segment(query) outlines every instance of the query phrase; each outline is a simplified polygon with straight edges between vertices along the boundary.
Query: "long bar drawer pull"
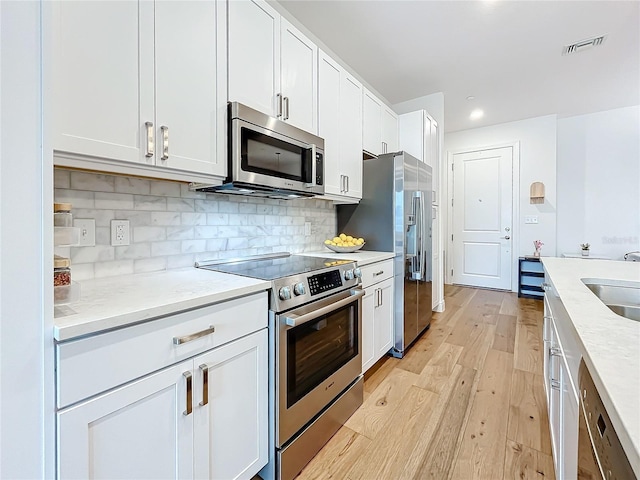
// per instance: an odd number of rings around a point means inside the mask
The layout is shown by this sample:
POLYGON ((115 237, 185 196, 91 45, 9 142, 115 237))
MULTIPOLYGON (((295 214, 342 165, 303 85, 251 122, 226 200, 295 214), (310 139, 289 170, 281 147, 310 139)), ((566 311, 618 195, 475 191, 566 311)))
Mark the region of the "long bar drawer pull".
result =
POLYGON ((182 373, 186 380, 186 409, 183 413, 183 415, 187 416, 192 413, 192 375, 190 371, 182 373))
POLYGON ((215 326, 209 326, 209 328, 193 334, 179 337, 173 337, 173 345, 180 345, 194 340, 207 335, 211 334, 215 332, 215 326))
POLYGON ((559 347, 550 347, 550 348, 549 352, 551 356, 561 356, 562 354, 562 353, 559 347))
POLYGON ((556 380, 552 379, 551 379, 550 383, 550 387, 555 390, 560 390, 560 382, 556 380))
POLYGON ((145 157, 152 157, 154 154, 154 137, 153 122, 145 122, 146 134, 146 148, 145 157))
POLYGON ((199 366, 202 373, 203 381, 203 392, 202 401, 198 403, 200 406, 204 406, 208 404, 208 397, 209 393, 208 380, 209 368, 207 364, 203 364, 199 366))
POLYGON ((378 272, 376 272, 372 275, 374 276, 378 276, 384 274, 384 271, 382 270, 378 272))

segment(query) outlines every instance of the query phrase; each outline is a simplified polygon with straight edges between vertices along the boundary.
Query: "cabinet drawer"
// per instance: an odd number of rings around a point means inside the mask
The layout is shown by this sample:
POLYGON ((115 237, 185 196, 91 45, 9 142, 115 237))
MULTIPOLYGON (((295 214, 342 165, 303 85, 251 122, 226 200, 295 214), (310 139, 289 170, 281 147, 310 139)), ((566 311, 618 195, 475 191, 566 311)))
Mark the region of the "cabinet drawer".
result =
POLYGON ((70 342, 56 346, 57 406, 61 408, 140 377, 266 327, 268 323, 268 303, 266 291, 256 294, 172 315, 155 320, 70 342), (180 344, 175 344, 174 339, 204 332, 211 327, 216 330, 180 344))
POLYGON ((361 267, 362 277, 362 287, 366 288, 371 285, 389 278, 393 277, 393 259, 389 259, 384 261, 375 263, 361 267))

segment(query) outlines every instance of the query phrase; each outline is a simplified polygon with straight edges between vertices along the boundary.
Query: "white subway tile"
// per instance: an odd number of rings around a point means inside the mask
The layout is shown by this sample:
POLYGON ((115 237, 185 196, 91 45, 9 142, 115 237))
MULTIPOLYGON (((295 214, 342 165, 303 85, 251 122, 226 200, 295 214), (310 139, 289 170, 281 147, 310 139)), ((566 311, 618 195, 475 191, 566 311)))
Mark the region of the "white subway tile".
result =
POLYGON ((110 261, 115 259, 115 253, 113 247, 105 245, 97 245, 93 247, 76 247, 71 250, 71 265, 83 263, 92 263, 110 261))
POLYGON ((254 204, 247 203, 249 204, 240 204, 239 207, 239 213, 247 213, 251 214, 256 213, 258 207, 254 204))
POLYGON ((271 214, 273 210, 273 205, 262 204, 261 205, 257 205, 256 212, 256 213, 261 214, 271 214))
POLYGON ((195 210, 194 203, 193 199, 180 198, 176 198, 168 197, 167 200, 167 211, 184 212, 192 212, 195 210))
POLYGON ((114 247, 115 251, 115 256, 116 260, 128 259, 132 259, 149 258, 151 255, 151 243, 137 243, 127 246, 118 246, 114 247))
POLYGON ((265 225, 280 225, 280 219, 278 216, 272 215, 268 215, 270 216, 265 216, 265 225))
POLYGON ((137 210, 162 211, 167 211, 167 197, 158 196, 142 195, 134 195, 134 209, 137 210))
POLYGON ((206 199, 205 200, 197 199, 195 201, 195 212, 202 212, 213 213, 218 212, 218 202, 206 199))
POLYGON ((200 262, 205 261, 217 260, 223 258, 232 258, 226 255, 226 252, 222 252, 222 256, 219 252, 208 251, 204 251, 206 252, 201 252, 195 253, 194 257, 196 261, 200 262))
POLYGON ((95 204, 95 196, 94 192, 83 191, 62 189, 55 189, 54 194, 54 201, 61 203, 72 203, 72 214, 74 208, 94 208, 95 204))
POLYGON ((188 240, 182 241, 181 250, 182 253, 190 253, 203 252, 207 250, 206 246, 206 242, 205 238, 200 240, 188 240))
POLYGON ((84 264, 76 264, 71 266, 71 271, 72 281, 80 281, 92 279, 95 277, 94 268, 94 263, 88 263, 84 264))
POLYGON ((218 211, 221 213, 238 213, 239 209, 239 207, 237 203, 231 203, 227 201, 228 202, 219 202, 218 207, 218 211))
POLYGON ((153 242, 151 245, 151 253, 152 257, 174 255, 182 253, 181 250, 181 241, 163 241, 161 242, 153 242))
POLYGON ((102 226, 102 227, 110 225, 110 221, 115 218, 114 210, 102 210, 79 208, 78 209, 74 208, 72 211, 73 217, 75 219, 94 219, 96 223, 96 227, 102 226))
POLYGON ((115 179, 115 191, 119 193, 125 193, 143 195, 149 195, 151 187, 151 182, 150 180, 133 177, 116 176, 115 179))
POLYGON ((163 271, 167 269, 167 262, 166 257, 156 257, 154 258, 149 258, 134 260, 134 273, 143 273, 163 271))
POLYGON ((105 262, 100 262, 95 264, 95 278, 109 277, 113 276, 134 274, 133 264, 133 260, 117 260, 119 261, 105 262))
POLYGON ((138 227, 147 226, 151 225, 151 212, 147 211, 125 210, 120 210, 115 213, 118 215, 117 219, 124 219, 129 220, 131 228, 138 227))
POLYGON ((133 228, 131 238, 134 243, 164 241, 166 238, 166 231, 165 227, 147 226, 139 226, 133 228))
POLYGON ((167 257, 167 269, 172 269, 188 267, 193 267, 195 262, 194 254, 185 254, 183 255, 172 255, 167 257))
POLYGON ((207 218, 206 225, 229 225, 229 214, 223 213, 211 213, 207 214, 207 218))
POLYGON ((66 189, 70 188, 70 172, 71 171, 57 168, 54 168, 54 188, 61 188, 66 189))
POLYGON ((111 239, 111 231, 110 227, 96 227, 96 245, 110 245, 111 239))
POLYGON ((216 237, 218 234, 218 229, 221 227, 211 226, 196 226, 194 229, 194 239, 207 239, 216 237))
POLYGON ((249 221, 248 219, 249 215, 245 214, 229 214, 229 225, 236 226, 243 226, 248 225, 249 221))
POLYGON ((261 226, 265 225, 265 215, 261 215, 255 214, 257 215, 249 215, 248 218, 248 224, 251 225, 261 226))
POLYGON ((181 225, 181 214, 178 212, 151 212, 151 224, 161 226, 177 226, 181 225))
POLYGON ((207 220, 208 216, 206 213, 186 212, 180 215, 180 223, 183 225, 189 225, 193 226, 200 225, 207 225, 207 220))
POLYGON ((227 249, 229 239, 225 238, 216 238, 214 239, 208 239, 206 245, 207 251, 211 251, 216 252, 228 250, 227 249))
POLYGON ((280 216, 279 219, 279 224, 284 226, 287 225, 293 225, 293 217, 285 216, 280 216))
POLYGON ((102 209, 125 210, 130 210, 134 208, 133 195, 129 194, 111 193, 95 192, 95 208, 102 209))
POLYGON ((75 190, 82 190, 96 192, 115 192, 115 177, 111 175, 107 175, 77 171, 71 171, 70 180, 71 188, 75 190))
POLYGON ((181 196, 181 183, 176 182, 162 181, 152 181, 150 191, 151 195, 170 197, 176 197, 176 198, 181 196))
POLYGON ((167 240, 181 240, 194 239, 194 228, 192 227, 178 226, 180 227, 166 227, 166 236, 167 240))
POLYGON ((203 192, 196 192, 189 190, 189 184, 185 183, 180 183, 180 193, 181 197, 186 198, 206 198, 207 194, 203 192))

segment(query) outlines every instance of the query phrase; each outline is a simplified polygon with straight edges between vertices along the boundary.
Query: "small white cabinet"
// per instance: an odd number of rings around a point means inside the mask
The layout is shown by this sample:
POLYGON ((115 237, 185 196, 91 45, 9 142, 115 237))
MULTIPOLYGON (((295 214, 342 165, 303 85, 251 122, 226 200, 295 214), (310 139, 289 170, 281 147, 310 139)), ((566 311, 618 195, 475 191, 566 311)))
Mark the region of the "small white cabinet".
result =
POLYGON ((251 479, 268 461, 268 363, 267 304, 266 293, 254 295, 102 334, 57 345, 57 385, 59 405, 57 427, 58 478, 168 478, 251 479), (191 340, 188 335, 196 332, 205 333, 191 340), (178 345, 174 339, 182 337, 187 341, 178 345), (76 384, 89 383, 89 388, 76 384))
POLYGON ((362 324, 362 347, 363 365, 362 369, 363 374, 393 347, 393 321, 394 317, 393 294, 393 260, 386 260, 361 267, 362 275, 362 287, 366 290, 363 299, 362 324))
POLYGON ((370 154, 375 155, 394 152, 398 150, 398 116, 376 96, 365 88, 363 90, 363 134, 362 139, 364 151, 370 154))
POLYGON ((325 192, 329 198, 343 201, 358 200, 362 198, 362 85, 324 52, 320 51, 319 58, 319 135, 325 139, 325 192))
POLYGON ((263 0, 228 1, 228 30, 229 36, 228 53, 229 63, 228 67, 229 101, 237 101, 269 115, 276 117, 308 132, 317 133, 317 98, 318 47, 263 0))
POLYGON ((226 175, 226 12, 225 2, 171 1, 145 1, 126 0, 116 2, 106 1, 84 2, 76 1, 54 2, 51 20, 52 42, 52 125, 55 165, 179 180, 220 179, 226 175))
POLYGON ((399 116, 399 144, 401 149, 432 167, 435 171, 438 164, 439 147, 438 142, 438 123, 424 110, 417 110, 419 111, 410 112, 399 116))

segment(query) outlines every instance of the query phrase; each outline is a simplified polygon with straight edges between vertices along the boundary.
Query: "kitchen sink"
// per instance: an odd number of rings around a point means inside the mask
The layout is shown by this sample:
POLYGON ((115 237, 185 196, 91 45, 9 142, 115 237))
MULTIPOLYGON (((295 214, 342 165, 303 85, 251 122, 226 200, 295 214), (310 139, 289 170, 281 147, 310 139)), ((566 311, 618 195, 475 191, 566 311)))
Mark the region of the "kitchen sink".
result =
POLYGON ((616 314, 635 321, 640 321, 640 282, 625 282, 615 285, 608 283, 604 280, 585 280, 583 282, 606 306, 616 314))

